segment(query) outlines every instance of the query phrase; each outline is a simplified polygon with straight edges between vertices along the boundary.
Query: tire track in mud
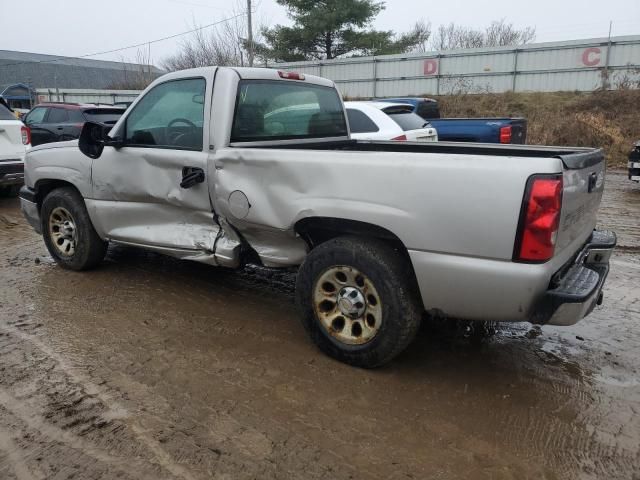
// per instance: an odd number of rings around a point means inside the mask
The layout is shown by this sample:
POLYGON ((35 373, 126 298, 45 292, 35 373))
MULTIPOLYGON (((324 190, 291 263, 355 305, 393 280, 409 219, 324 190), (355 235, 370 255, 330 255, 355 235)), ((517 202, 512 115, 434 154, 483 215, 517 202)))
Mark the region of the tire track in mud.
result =
MULTIPOLYGON (((138 426, 121 420, 128 415, 106 395, 100 393, 102 389, 91 382, 83 379, 46 346, 30 335, 19 330, 26 328, 32 330, 38 326, 22 321, 14 323, 14 328, 0 327, 0 407, 12 417, 22 423, 26 431, 33 432, 56 444, 63 444, 65 448, 79 452, 123 478, 179 478, 190 480, 194 478, 184 467, 177 465, 165 451, 138 426)), ((83 466, 87 468, 91 463, 84 462, 83 466)))
MULTIPOLYGON (((0 428, 0 477, 9 480, 15 479, 18 480, 45 480, 46 478, 40 469, 35 467, 29 468, 27 462, 22 453, 23 451, 11 438, 10 432, 4 428, 0 428), (6 458, 3 459, 2 453, 6 458)), ((0 407, 0 420, 6 420, 6 416, 2 414, 2 407, 0 407)))
MULTIPOLYGON (((144 422, 148 427, 129 420, 121 407, 104 388, 84 378, 79 369, 70 366, 38 338, 40 324, 21 318, 0 327, 0 412, 0 424, 21 424, 20 431, 32 436, 29 446, 20 447, 31 455, 63 459, 66 464, 74 457, 82 478, 99 478, 119 475, 125 478, 205 478, 215 471, 226 472, 234 478, 277 478, 282 474, 293 478, 299 474, 294 467, 288 468, 279 462, 298 464, 301 458, 309 459, 308 478, 347 478, 357 474, 354 469, 348 474, 332 472, 331 462, 317 460, 331 456, 344 462, 340 455, 310 445, 302 438, 294 439, 286 426, 269 426, 267 434, 244 425, 228 414, 211 409, 212 422, 185 428, 185 420, 177 411, 175 417, 146 413, 144 422), (211 436, 220 444, 220 448, 211 448, 211 436), (192 475, 183 463, 203 475, 192 475), (181 425, 180 429, 174 429, 173 425, 181 425), (145 460, 131 460, 139 457, 145 460)), ((257 424, 263 423, 252 409, 239 405, 233 408, 234 415, 257 424)), ((230 379, 222 379, 235 387, 248 388, 230 379)), ((371 472, 359 471, 367 478, 376 477, 371 472)), ((27 468, 34 468, 29 462, 27 468)))

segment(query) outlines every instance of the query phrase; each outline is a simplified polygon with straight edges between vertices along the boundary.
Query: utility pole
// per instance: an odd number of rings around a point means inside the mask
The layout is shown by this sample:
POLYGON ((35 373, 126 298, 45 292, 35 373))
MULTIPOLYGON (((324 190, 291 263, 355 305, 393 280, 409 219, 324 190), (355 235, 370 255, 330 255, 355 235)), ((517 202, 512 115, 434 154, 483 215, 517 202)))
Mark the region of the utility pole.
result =
POLYGON ((603 79, 603 90, 606 90, 610 88, 609 74, 610 54, 611 49, 612 45, 611 37, 612 33, 612 20, 610 20, 609 25, 609 29, 606 56, 603 79))
POLYGON ((248 59, 249 67, 253 67, 254 47, 253 42, 252 23, 252 19, 251 0, 247 0, 248 36, 248 59))

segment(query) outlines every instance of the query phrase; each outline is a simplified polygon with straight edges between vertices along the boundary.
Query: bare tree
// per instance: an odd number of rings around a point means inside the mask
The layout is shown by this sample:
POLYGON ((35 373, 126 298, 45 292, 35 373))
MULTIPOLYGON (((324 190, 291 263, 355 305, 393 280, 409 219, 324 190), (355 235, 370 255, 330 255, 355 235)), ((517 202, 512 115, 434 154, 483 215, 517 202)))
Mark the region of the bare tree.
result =
MULTIPOLYGON (((243 11, 239 3, 235 3, 234 18, 209 29, 199 29, 180 42, 178 51, 175 55, 165 58, 160 64, 167 70, 172 71, 212 65, 225 66, 243 66, 248 63, 248 34, 246 17, 242 15, 243 11)), ((260 33, 262 29, 259 25, 254 27, 253 44, 260 44, 261 40, 260 33)))
POLYGON ((474 48, 483 46, 483 36, 482 32, 471 28, 451 23, 447 25, 440 25, 436 31, 432 38, 432 46, 434 50, 448 50, 464 48, 474 48))
POLYGON ((486 47, 503 46, 512 46, 521 45, 529 43, 535 39, 535 28, 531 27, 527 27, 523 29, 517 29, 512 23, 506 23, 505 19, 501 19, 493 22, 483 30, 477 29, 470 27, 457 25, 453 23, 446 25, 440 25, 433 36, 431 41, 431 45, 434 50, 445 50, 486 47))
POLYGON ((429 41, 432 35, 431 24, 430 22, 425 22, 424 18, 416 21, 414 25, 410 31, 400 36, 397 41, 401 44, 405 38, 407 46, 404 51, 409 52, 416 52, 423 53, 429 51, 429 41))
POLYGON ((156 69, 152 64, 152 59, 149 50, 138 49, 136 56, 136 63, 127 63, 121 57, 122 67, 121 78, 109 83, 108 88, 120 90, 141 90, 145 88, 159 75, 156 69))
POLYGON ((494 21, 485 29, 484 36, 484 46, 509 46, 526 44, 532 42, 535 38, 536 32, 534 27, 527 27, 523 29, 516 29, 513 24, 506 23, 504 17, 503 19, 494 21))

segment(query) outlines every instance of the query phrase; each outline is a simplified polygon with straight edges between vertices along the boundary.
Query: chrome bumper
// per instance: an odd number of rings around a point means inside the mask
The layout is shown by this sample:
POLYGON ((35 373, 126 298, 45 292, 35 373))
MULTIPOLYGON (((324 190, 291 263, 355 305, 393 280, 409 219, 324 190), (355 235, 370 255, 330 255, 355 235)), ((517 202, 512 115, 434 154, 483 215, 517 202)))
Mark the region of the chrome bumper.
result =
POLYGON ((24 216, 37 233, 42 234, 41 227, 41 222, 38 205, 36 199, 35 192, 31 189, 25 186, 20 189, 19 198, 20 196, 21 209, 24 216))
POLYGON ((603 298, 602 289, 609 271, 609 260, 616 243, 615 233, 608 231, 594 231, 592 235, 576 257, 573 263, 554 276, 552 281, 553 287, 545 293, 543 299, 538 303, 531 322, 564 326, 573 325, 586 316, 598 305, 602 303, 603 298))

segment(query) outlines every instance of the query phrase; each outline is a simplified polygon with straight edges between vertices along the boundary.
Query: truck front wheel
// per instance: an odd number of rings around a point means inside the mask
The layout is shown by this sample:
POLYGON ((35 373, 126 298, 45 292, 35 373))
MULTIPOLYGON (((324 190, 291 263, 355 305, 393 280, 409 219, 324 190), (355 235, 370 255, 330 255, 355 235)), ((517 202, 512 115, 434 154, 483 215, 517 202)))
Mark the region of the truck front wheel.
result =
POLYGON ((419 327, 423 308, 418 294, 414 275, 409 261, 391 246, 379 240, 356 237, 338 237, 321 244, 309 253, 298 273, 296 285, 296 299, 302 314, 303 324, 314 343, 326 354, 343 362, 360 367, 371 368, 383 365, 403 351, 415 337, 419 327))
POLYGON ((42 232, 47 249, 58 264, 65 268, 78 271, 92 268, 98 265, 103 259, 106 253, 107 245, 98 235, 94 229, 85 206, 84 200, 76 190, 70 187, 63 187, 51 191, 44 199, 41 210, 42 232))

